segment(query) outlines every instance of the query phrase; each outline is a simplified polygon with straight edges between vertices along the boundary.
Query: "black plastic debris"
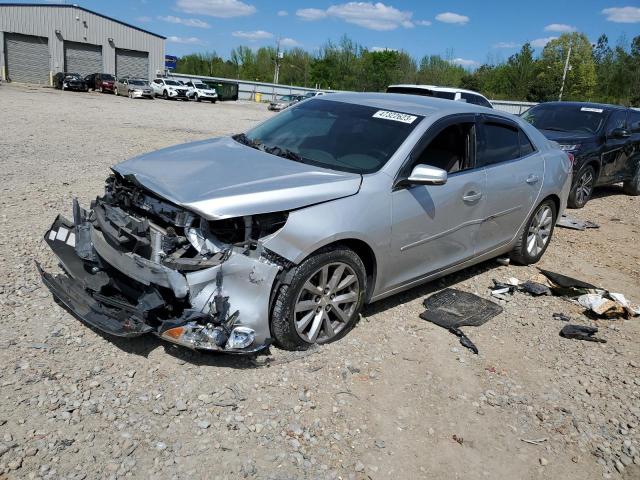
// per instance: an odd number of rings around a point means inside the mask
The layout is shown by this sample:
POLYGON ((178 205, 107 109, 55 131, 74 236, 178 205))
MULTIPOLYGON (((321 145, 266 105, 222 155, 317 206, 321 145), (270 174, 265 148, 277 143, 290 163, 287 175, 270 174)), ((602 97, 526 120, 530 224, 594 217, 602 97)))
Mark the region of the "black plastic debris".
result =
POLYGON ((494 279, 492 280, 494 285, 492 289, 490 290, 494 291, 498 290, 501 294, 507 293, 511 294, 515 292, 517 289, 517 285, 501 282, 495 279, 494 279))
POLYGON ((567 322, 571 320, 571 317, 563 313, 553 313, 552 318, 553 316, 553 319, 561 321, 565 321, 567 322))
POLYGON ((500 305, 470 293, 454 289, 447 288, 430 296, 422 303, 427 310, 420 314, 421 318, 448 330, 460 338, 460 343, 477 354, 478 349, 459 328, 465 326, 480 326, 503 311, 500 305))
POLYGON ((592 336, 599 331, 597 327, 584 326, 580 325, 569 324, 564 326, 560 332, 560 336, 564 338, 582 340, 595 342, 602 343, 606 343, 607 340, 592 336))
POLYGON ((552 295, 551 289, 547 286, 543 284, 537 282, 531 281, 527 281, 519 285, 521 290, 534 296, 552 295))
POLYGON ((586 282, 567 276, 557 273, 542 269, 538 269, 541 273, 557 286, 565 288, 573 288, 589 290, 597 289, 598 287, 586 282))
POLYGON ((596 228, 596 229, 601 227, 599 225, 587 220, 587 221, 580 220, 569 216, 564 215, 557 221, 556 226, 571 229, 582 231, 586 229, 596 228))

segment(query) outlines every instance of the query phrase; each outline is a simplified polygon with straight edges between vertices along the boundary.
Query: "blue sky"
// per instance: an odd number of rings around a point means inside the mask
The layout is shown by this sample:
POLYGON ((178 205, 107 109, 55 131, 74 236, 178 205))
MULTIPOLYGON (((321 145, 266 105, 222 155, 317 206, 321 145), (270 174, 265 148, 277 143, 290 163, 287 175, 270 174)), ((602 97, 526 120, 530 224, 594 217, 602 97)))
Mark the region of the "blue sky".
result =
POLYGON ((547 40, 567 31, 583 31, 594 43, 600 34, 605 33, 613 44, 624 34, 628 39, 640 34, 640 0, 531 0, 526 2, 515 0, 443 0, 386 0, 382 2, 361 2, 310 0, 109 0, 74 0, 82 6, 167 36, 166 53, 180 55, 196 51, 214 51, 226 58, 233 47, 242 44, 257 48, 264 45, 274 45, 279 36, 286 47, 299 46, 313 52, 328 39, 338 40, 344 33, 367 48, 388 48, 405 50, 418 59, 427 54, 451 55, 455 62, 471 68, 488 61, 500 61, 517 51, 524 41, 530 41, 539 53, 547 40))

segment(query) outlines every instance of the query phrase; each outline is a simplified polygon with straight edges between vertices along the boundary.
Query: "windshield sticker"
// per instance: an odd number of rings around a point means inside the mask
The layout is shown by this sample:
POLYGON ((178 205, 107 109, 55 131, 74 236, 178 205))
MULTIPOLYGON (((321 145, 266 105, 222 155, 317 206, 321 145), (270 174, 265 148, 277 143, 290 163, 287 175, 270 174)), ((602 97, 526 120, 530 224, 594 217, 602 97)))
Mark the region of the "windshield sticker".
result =
POLYGON ((380 110, 373 114, 372 118, 377 118, 396 121, 409 124, 413 123, 418 117, 413 115, 410 115, 396 112, 380 110))
POLYGON ((582 107, 581 110, 581 111, 599 113, 603 113, 603 109, 597 108, 586 107, 582 107))

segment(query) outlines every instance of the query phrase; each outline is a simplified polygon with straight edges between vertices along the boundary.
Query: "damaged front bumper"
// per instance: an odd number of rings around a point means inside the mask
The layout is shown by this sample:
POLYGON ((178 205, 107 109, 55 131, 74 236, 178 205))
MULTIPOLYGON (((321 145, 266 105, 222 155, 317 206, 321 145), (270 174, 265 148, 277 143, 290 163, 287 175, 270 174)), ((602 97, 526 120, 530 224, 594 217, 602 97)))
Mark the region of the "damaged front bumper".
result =
POLYGON ((261 248, 223 244, 222 249, 183 256, 193 247, 172 229, 158 226, 139 215, 132 214, 99 198, 87 212, 74 201, 74 221, 59 216, 45 235, 45 240, 57 257, 64 273, 52 275, 36 264, 43 281, 58 302, 82 321, 108 334, 123 337, 132 337, 152 333, 163 339, 189 348, 234 353, 252 353, 264 349, 271 343, 269 325, 269 308, 272 288, 281 267, 263 257, 261 248))

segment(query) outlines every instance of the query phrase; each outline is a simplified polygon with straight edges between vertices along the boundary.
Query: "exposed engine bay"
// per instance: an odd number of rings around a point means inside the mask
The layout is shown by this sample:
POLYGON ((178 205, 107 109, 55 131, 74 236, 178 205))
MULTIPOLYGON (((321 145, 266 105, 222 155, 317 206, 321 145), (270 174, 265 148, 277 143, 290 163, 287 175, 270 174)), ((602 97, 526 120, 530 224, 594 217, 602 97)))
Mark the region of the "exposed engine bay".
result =
POLYGON ((61 304, 88 324, 113 335, 130 337, 152 332, 166 340, 192 348, 240 353, 256 352, 270 345, 269 320, 270 298, 273 284, 288 262, 263 247, 261 240, 282 228, 289 214, 280 212, 210 221, 165 200, 141 186, 133 176, 123 177, 116 173, 107 178, 105 194, 92 202, 90 210, 83 209, 74 199, 73 222, 59 215, 44 239, 57 256, 65 274, 51 275, 38 266, 44 282, 61 304))

